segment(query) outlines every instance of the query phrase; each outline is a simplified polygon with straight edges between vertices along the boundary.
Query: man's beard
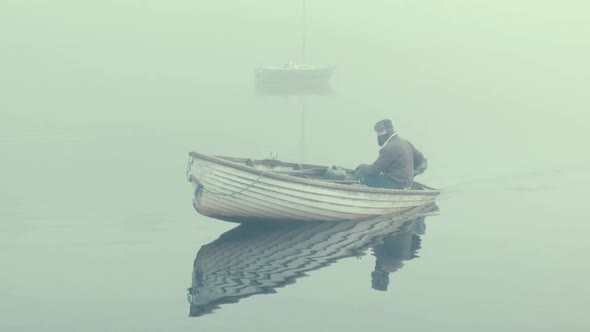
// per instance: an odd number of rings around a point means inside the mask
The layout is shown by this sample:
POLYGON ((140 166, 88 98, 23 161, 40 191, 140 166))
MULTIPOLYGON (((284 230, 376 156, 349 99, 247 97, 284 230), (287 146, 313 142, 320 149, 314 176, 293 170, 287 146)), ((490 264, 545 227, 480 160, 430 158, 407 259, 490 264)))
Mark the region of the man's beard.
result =
POLYGON ((388 134, 379 135, 377 136, 378 140, 378 144, 379 146, 383 146, 387 140, 391 137, 392 134, 386 133, 388 134))

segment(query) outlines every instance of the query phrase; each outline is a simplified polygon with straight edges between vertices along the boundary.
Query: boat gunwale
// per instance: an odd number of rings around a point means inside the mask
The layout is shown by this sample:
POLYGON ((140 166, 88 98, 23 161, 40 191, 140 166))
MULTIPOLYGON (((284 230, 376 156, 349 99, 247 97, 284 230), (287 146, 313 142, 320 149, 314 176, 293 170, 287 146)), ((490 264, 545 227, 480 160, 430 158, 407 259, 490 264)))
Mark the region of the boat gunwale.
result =
MULTIPOLYGON (((268 177, 283 181, 308 185, 316 187, 321 187, 346 191, 379 194, 414 195, 431 195, 435 196, 440 194, 439 190, 429 187, 417 182, 415 182, 426 189, 414 190, 395 189, 379 188, 375 188, 364 186, 354 186, 347 184, 332 183, 319 180, 315 180, 286 175, 266 170, 262 170, 254 167, 239 164, 238 161, 242 161, 245 163, 251 159, 246 158, 242 158, 218 156, 211 156, 192 151, 189 156, 194 157, 237 169, 243 171, 261 176, 268 177)), ((270 159, 272 160, 253 160, 255 164, 264 165, 262 164, 272 162, 277 166, 281 166, 294 167, 298 165, 297 163, 284 162, 270 159)), ((323 166, 306 164, 298 164, 302 166, 328 168, 327 166, 323 166)), ((347 169, 348 172, 352 171, 347 169)))

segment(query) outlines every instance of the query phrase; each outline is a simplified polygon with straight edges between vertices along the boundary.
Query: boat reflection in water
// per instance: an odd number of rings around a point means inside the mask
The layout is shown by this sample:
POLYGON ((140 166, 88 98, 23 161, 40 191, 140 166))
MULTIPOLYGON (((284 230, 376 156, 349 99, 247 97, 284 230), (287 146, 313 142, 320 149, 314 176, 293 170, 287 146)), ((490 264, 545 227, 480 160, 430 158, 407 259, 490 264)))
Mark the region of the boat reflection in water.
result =
POLYGON ((404 261, 417 257, 416 252, 420 247, 420 235, 424 233, 425 226, 424 220, 427 215, 437 214, 437 207, 433 205, 428 207, 397 214, 362 220, 346 221, 270 223, 254 222, 244 223, 223 234, 216 240, 201 247, 194 262, 192 285, 188 290, 188 300, 190 304, 190 316, 195 317, 209 313, 218 308, 221 304, 234 303, 243 298, 258 294, 276 293, 275 289, 294 283, 297 278, 306 276, 306 272, 319 269, 346 257, 361 256, 368 248, 373 248, 373 252, 376 257, 376 266, 371 275, 373 289, 383 291, 387 289, 389 281, 389 274, 401 268, 404 261))

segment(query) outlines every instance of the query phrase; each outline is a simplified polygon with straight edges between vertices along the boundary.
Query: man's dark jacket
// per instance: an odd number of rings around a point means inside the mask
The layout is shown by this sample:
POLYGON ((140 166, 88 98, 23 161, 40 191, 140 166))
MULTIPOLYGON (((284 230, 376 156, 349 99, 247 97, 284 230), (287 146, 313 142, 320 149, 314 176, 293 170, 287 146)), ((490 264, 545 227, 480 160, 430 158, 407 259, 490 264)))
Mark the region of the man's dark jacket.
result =
POLYGON ((424 159, 423 154, 419 151, 408 141, 395 134, 380 150, 378 159, 372 165, 363 164, 357 168, 366 175, 372 176, 380 174, 382 172, 387 179, 395 187, 404 188, 411 187, 413 180, 415 167, 421 165, 424 159))

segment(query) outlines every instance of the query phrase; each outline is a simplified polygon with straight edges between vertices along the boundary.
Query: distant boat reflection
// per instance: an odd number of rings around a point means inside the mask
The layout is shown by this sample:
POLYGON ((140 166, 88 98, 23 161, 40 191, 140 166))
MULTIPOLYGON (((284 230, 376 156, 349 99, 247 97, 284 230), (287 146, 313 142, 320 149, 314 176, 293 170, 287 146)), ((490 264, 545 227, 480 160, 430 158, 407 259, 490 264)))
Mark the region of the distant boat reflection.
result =
POLYGON ((188 300, 190 304, 190 316, 195 317, 209 313, 218 308, 221 304, 234 303, 243 298, 258 294, 276 293, 275 289, 295 282, 297 278, 306 276, 306 272, 322 268, 343 258, 362 255, 367 249, 372 248, 376 261, 375 268, 371 275, 373 289, 386 291, 389 283, 389 274, 396 271, 403 266, 403 261, 415 258, 420 245, 420 235, 424 233, 425 225, 424 220, 426 215, 431 215, 438 210, 434 204, 430 209, 380 217, 361 221, 310 222, 292 223, 250 223, 242 224, 223 234, 216 240, 201 247, 194 262, 192 285, 188 290, 188 300))
POLYGON ((325 81, 310 82, 293 80, 295 81, 269 82, 256 80, 256 94, 260 96, 285 96, 296 95, 298 96, 307 95, 328 96, 333 94, 333 90, 329 82, 325 81))

